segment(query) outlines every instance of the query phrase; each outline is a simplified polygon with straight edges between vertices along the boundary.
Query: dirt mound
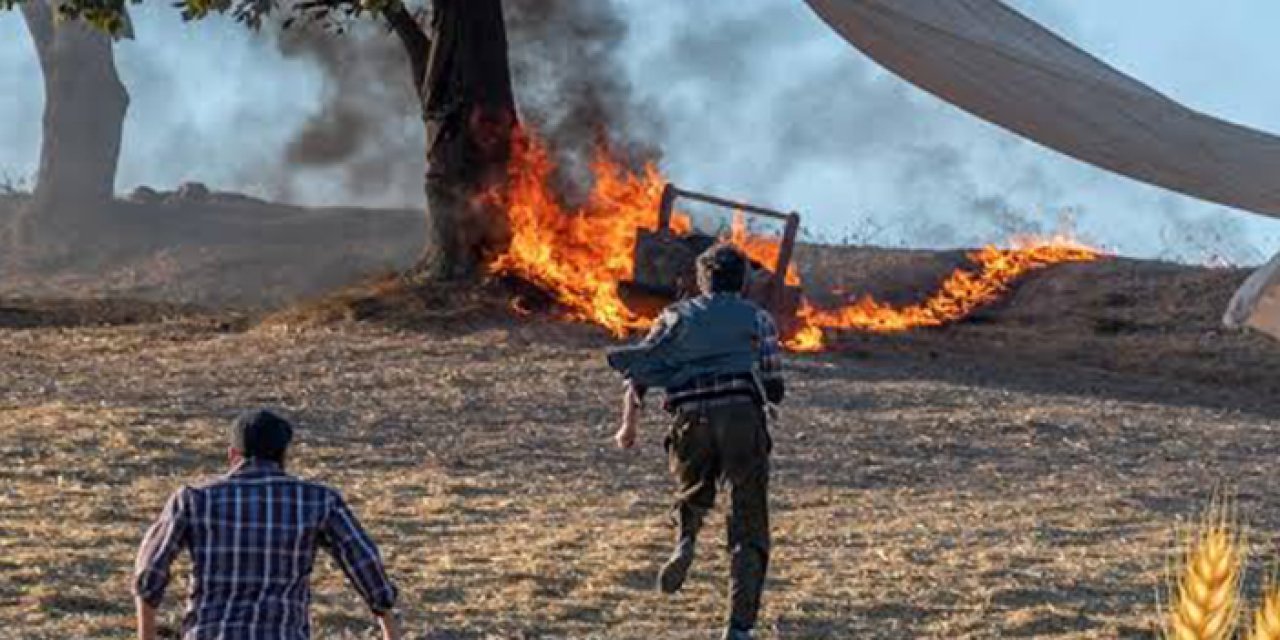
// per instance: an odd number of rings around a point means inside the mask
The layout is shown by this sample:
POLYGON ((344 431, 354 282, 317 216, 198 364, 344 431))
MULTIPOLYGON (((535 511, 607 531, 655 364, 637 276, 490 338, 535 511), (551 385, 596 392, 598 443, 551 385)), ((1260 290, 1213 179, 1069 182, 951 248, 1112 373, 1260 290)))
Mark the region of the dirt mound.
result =
MULTIPOLYGON (((164 199, 153 202, 117 202, 101 215, 110 217, 112 223, 92 238, 92 251, 43 248, 38 255, 12 256, 0 262, 0 294, 33 297, 127 297, 146 300, 197 304, 210 307, 276 307, 356 282, 373 274, 407 268, 421 249, 422 212, 344 208, 302 208, 216 193, 205 199, 164 199)), ((0 200, 0 222, 13 217, 20 200, 0 200)))
MULTIPOLYGON (((150 203, 120 202, 111 210, 113 231, 99 243, 103 250, 30 269, 11 265, 0 274, 0 295, 61 300, 83 297, 96 302, 56 302, 8 312, 2 326, 109 324, 150 320, 174 313, 189 313, 189 306, 283 309, 268 317, 267 324, 314 326, 337 322, 366 322, 413 330, 459 332, 507 326, 521 318, 558 322, 560 315, 544 294, 522 283, 501 280, 474 285, 416 286, 389 275, 409 266, 418 250, 422 220, 420 212, 298 208, 216 194, 204 200, 162 198, 150 203)), ((1054 367, 1090 367, 1123 374, 1275 393, 1280 382, 1254 373, 1275 366, 1280 349, 1265 337, 1221 329, 1219 319, 1232 293, 1248 274, 1245 270, 1190 267, 1150 261, 1109 258, 1096 263, 1057 266, 1023 279, 1005 299, 952 326, 897 335, 847 334, 838 340, 837 350, 855 354, 951 354, 962 360, 1054 367)), ((796 257, 811 298, 823 305, 865 293, 896 305, 924 301, 951 271, 967 264, 966 252, 801 245, 796 257)), ((586 328, 585 334, 603 336, 603 332, 586 328)), ((19 201, 0 201, 0 210, 19 201)))
POLYGON ((966 258, 967 250, 915 250, 823 245, 800 245, 797 249, 796 258, 806 286, 806 295, 820 304, 832 305, 851 296, 870 295, 881 301, 896 304, 910 304, 923 301, 947 274, 969 264, 966 258))
POLYGON ((512 307, 513 288, 502 281, 428 283, 416 283, 397 274, 385 274, 338 290, 300 302, 266 316, 262 322, 264 326, 312 327, 351 322, 373 323, 407 330, 451 328, 460 331, 469 331, 487 327, 512 324, 516 317, 512 307))
MULTIPOLYGON (((206 311, 196 306, 125 299, 0 299, 0 329, 19 329, 63 327, 112 326, 155 323, 179 318, 206 315, 206 311)), ((221 321, 228 323, 237 323, 229 316, 221 321)))
MULTIPOLYGON (((1280 344, 1258 334, 1223 329, 1219 318, 1233 292, 1249 273, 1242 269, 1213 269, 1121 258, 1107 258, 1095 263, 1061 265, 1031 274, 1017 282, 1005 298, 952 325, 897 334, 845 333, 832 345, 835 353, 857 358, 949 358, 958 366, 1061 370, 1088 368, 1167 385, 1187 384, 1221 389, 1234 395, 1230 403, 1248 402, 1250 397, 1280 396, 1280 380, 1261 374, 1280 365, 1280 344)), ((354 321, 414 330, 447 330, 450 334, 531 322, 543 325, 561 324, 560 311, 545 295, 520 282, 502 281, 473 285, 417 287, 390 277, 340 291, 273 315, 267 323, 310 326, 354 321)), ((840 247, 805 247, 800 259, 807 272, 823 275, 826 288, 811 287, 810 297, 829 303, 852 294, 870 294, 896 304, 911 304, 927 298, 950 272, 967 264, 966 252, 840 247)), ((605 331, 585 326, 582 332, 605 340, 605 331)))
MULTIPOLYGON (((1060 265, 1030 275, 1018 282, 1008 296, 953 325, 893 335, 844 334, 835 349, 864 357, 896 353, 955 358, 957 362, 987 363, 1004 367, 1089 368, 1138 377, 1230 389, 1255 397, 1280 394, 1280 379, 1261 374, 1280 365, 1280 344, 1257 333, 1227 330, 1219 322, 1231 296, 1250 272, 1245 269, 1207 268, 1111 257, 1093 263, 1060 265)), ((883 298, 897 302, 915 302, 927 296, 955 263, 956 254, 868 249, 829 250, 824 259, 825 271, 834 274, 832 286, 846 291, 887 291, 883 298), (885 282, 906 283, 904 288, 889 292, 885 282)))

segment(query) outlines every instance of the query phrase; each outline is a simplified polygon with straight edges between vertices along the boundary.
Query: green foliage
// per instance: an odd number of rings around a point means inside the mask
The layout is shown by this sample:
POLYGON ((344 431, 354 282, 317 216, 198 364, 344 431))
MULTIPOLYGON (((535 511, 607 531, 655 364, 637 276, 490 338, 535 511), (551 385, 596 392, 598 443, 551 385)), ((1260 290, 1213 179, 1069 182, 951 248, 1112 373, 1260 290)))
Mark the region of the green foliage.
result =
MULTIPOLYGON (((253 29, 259 28, 266 17, 277 9, 291 14, 283 23, 286 29, 298 19, 329 25, 337 25, 336 30, 342 32, 341 22, 369 14, 376 15, 400 4, 400 0, 174 0, 173 5, 186 21, 201 20, 212 14, 229 14, 237 21, 253 29)), ((143 0, 68 0, 59 6, 59 14, 64 19, 81 19, 106 32, 118 37, 126 34, 128 29, 127 9, 130 4, 140 4, 143 0)), ((0 11, 12 9, 25 0, 0 0, 0 11)))
POLYGON ((127 7, 125 0, 77 0, 60 5, 58 10, 62 19, 82 19, 94 26, 114 36, 121 36, 127 27, 128 21, 126 13, 127 7))

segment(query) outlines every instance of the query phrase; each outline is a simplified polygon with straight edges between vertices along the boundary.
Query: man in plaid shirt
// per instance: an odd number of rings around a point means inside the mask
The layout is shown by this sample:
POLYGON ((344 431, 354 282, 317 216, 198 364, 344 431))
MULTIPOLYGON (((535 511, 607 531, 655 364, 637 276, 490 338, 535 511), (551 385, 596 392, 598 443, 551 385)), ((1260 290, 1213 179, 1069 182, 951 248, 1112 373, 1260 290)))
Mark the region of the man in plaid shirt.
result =
POLYGON ((137 556, 134 590, 137 601, 139 640, 156 640, 156 612, 170 578, 170 565, 181 550, 189 552, 193 572, 182 634, 184 640, 307 640, 309 636, 310 578, 318 546, 324 548, 337 562, 379 622, 384 640, 398 640, 399 634, 392 612, 398 593, 386 575, 379 553, 337 491, 284 473, 283 464, 293 429, 286 420, 268 411, 253 411, 240 416, 232 426, 229 456, 232 467, 228 474, 205 485, 181 488, 171 496, 160 517, 147 533, 137 556))
MULTIPOLYGON (((643 360, 648 349, 654 359, 682 374, 672 376, 680 382, 666 388, 665 406, 675 417, 665 441, 670 469, 679 485, 673 513, 678 530, 675 551, 659 573, 659 588, 668 594, 680 590, 693 560, 696 538, 705 515, 713 507, 719 484, 728 485, 731 497, 727 536, 731 555, 730 606, 725 640, 749 640, 757 618, 770 552, 767 495, 771 443, 764 404, 781 403, 784 393, 778 330, 770 314, 742 297, 750 268, 746 256, 732 245, 715 245, 697 259, 697 277, 702 296, 667 307, 640 346, 623 348, 643 360)), ((623 424, 616 435, 617 444, 625 450, 635 446, 639 408, 646 389, 629 377, 624 398, 623 424)), ((622 361, 610 360, 625 370, 622 361)))

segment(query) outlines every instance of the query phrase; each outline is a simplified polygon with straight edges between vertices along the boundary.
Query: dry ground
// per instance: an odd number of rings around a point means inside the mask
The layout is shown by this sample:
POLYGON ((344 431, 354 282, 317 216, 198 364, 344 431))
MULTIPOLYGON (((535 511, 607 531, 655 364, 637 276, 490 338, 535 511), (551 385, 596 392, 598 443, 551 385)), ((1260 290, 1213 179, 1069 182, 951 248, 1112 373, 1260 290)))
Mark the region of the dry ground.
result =
MULTIPOLYGON (((715 520, 685 593, 670 599, 652 591, 653 577, 671 539, 665 516, 669 489, 661 449, 662 417, 650 414, 638 453, 610 447, 618 387, 598 355, 605 341, 590 329, 545 323, 442 321, 416 328, 374 323, 297 327, 280 320, 266 325, 164 312, 92 327, 65 320, 0 330, 0 608, 0 636, 19 638, 124 638, 132 621, 128 585, 135 544, 170 490, 221 469, 224 425, 242 407, 265 404, 287 408, 303 424, 293 470, 341 487, 379 541, 399 583, 412 638, 713 638, 725 592, 723 526, 715 520)), ((1161 288, 1138 278, 1134 300, 1064 290, 1102 276, 1087 268, 1029 282, 1018 297, 972 324, 903 338, 850 340, 842 353, 792 359, 793 392, 775 436, 774 514, 776 546, 761 638, 1148 638, 1176 524, 1196 515, 1220 480, 1240 487, 1242 513, 1263 533, 1280 529, 1280 496, 1274 495, 1280 402, 1272 396, 1280 350, 1252 337, 1207 336, 1203 318, 1131 327, 1117 321, 1153 315, 1161 288), (1053 297, 1084 310, 1036 317, 1053 340, 1035 337, 1031 314, 1053 297), (1215 384, 1215 374, 1247 368, 1248 372, 1215 384)), ((315 620, 319 638, 371 637, 370 623, 330 562, 319 569, 315 620)), ((174 626, 183 585, 172 586, 164 618, 174 626)), ((1230 271, 1195 277, 1239 279, 1230 271)))
MULTIPOLYGON (((412 260, 418 221, 410 213, 318 211, 231 203, 184 209, 124 207, 119 213, 155 242, 116 256, 0 272, 0 390, 0 586, 0 638, 115 638, 127 636, 131 612, 128 584, 135 544, 170 490, 221 469, 224 425, 241 408, 261 404, 285 407, 304 425, 293 470, 341 486, 380 542, 401 587, 413 638, 712 638, 725 594, 723 528, 716 519, 686 592, 671 600, 650 589, 671 537, 665 516, 669 489, 661 453, 662 416, 649 415, 641 452, 616 452, 610 444, 618 386, 600 361, 605 340, 592 330, 547 322, 513 323, 484 292, 352 292, 257 322, 240 315, 200 315, 184 303, 258 305, 321 291, 412 260), (13 299, 12 295, 65 295, 98 292, 185 304, 13 299)), ((1280 347, 1261 338, 1219 331, 1216 319, 1244 273, 1119 260, 1060 268, 1027 280, 1011 299, 958 326, 891 338, 849 337, 837 353, 792 360, 793 393, 775 436, 775 556, 761 634, 764 638, 885 638, 1150 637, 1175 525, 1197 515, 1218 482, 1239 486, 1242 511, 1263 541, 1280 528, 1280 499, 1271 489, 1279 451, 1280 347)), ((929 290, 964 254, 802 248, 809 283, 911 301, 929 290)), ((315 619, 319 638, 371 637, 368 620, 332 565, 320 568, 315 619)), ((174 626, 183 585, 172 586, 165 617, 174 626)))

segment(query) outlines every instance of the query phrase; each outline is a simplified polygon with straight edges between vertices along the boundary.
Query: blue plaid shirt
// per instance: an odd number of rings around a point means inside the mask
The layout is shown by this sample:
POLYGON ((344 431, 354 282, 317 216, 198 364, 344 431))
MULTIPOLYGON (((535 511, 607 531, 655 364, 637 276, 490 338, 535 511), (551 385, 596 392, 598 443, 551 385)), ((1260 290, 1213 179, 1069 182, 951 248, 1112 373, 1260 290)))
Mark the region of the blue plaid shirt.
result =
MULTIPOLYGON (((752 375, 737 374, 714 376, 696 379, 684 386, 666 390, 665 406, 671 410, 686 402, 712 400, 735 395, 747 395, 774 403, 782 402, 785 392, 782 371, 783 365, 779 331, 771 314, 762 308, 756 313, 755 328, 756 374, 759 378, 760 386, 752 375), (759 398, 761 385, 766 398, 759 398)), ((679 322, 679 314, 669 307, 655 321, 643 341, 649 343, 658 341, 679 322)), ((714 293, 703 295, 739 297, 732 293, 714 293)), ((647 389, 636 389, 642 398, 647 389)))
POLYGON ((307 640, 309 636, 310 579, 317 547, 323 547, 333 557, 374 613, 388 612, 394 605, 397 593, 386 574, 377 550, 336 490, 287 475, 277 463, 251 460, 241 463, 224 476, 203 486, 182 488, 172 495, 158 520, 147 533, 137 557, 134 594, 152 606, 159 606, 169 581, 171 563, 179 552, 186 549, 193 563, 193 576, 183 627, 183 640, 307 640))

